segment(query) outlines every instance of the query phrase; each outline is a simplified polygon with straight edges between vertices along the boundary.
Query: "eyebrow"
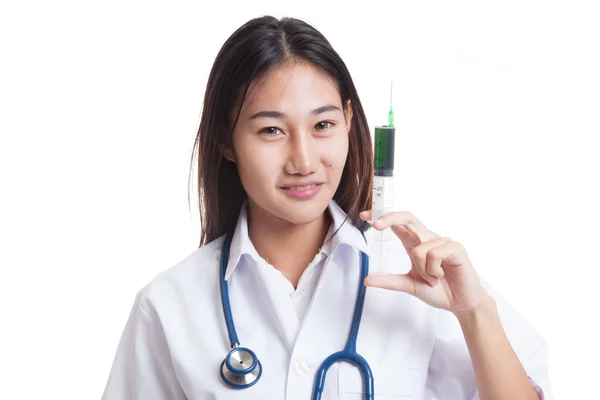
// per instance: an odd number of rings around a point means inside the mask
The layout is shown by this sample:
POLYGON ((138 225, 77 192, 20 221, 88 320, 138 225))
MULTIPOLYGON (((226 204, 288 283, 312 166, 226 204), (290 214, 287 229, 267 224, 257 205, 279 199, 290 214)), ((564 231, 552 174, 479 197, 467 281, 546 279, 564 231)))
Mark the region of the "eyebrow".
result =
MULTIPOLYGON (((249 117, 250 121, 251 120, 263 117, 276 118, 281 118, 279 119, 285 118, 285 114, 278 111, 261 111, 256 113, 249 117)), ((310 112, 311 115, 318 115, 330 111, 341 111, 341 109, 334 105, 324 105, 310 112)))

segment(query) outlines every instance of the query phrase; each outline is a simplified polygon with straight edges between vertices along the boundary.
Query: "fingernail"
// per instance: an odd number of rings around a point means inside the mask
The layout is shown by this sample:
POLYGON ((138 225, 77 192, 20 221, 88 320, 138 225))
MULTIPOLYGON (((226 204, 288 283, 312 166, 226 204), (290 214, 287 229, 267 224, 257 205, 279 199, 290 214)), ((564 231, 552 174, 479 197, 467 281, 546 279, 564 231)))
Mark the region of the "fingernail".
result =
POLYGON ((439 283, 439 279, 436 277, 429 282, 430 286, 434 287, 439 283))

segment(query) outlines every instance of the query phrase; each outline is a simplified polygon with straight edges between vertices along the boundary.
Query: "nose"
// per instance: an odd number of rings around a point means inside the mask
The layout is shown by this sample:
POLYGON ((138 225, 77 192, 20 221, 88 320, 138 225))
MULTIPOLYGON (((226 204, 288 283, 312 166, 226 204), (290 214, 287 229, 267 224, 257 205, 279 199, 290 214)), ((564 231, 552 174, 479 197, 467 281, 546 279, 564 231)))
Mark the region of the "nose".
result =
POLYGON ((288 143, 287 156, 285 170, 288 174, 308 175, 317 171, 319 158, 318 155, 315 141, 307 134, 296 134, 288 143))

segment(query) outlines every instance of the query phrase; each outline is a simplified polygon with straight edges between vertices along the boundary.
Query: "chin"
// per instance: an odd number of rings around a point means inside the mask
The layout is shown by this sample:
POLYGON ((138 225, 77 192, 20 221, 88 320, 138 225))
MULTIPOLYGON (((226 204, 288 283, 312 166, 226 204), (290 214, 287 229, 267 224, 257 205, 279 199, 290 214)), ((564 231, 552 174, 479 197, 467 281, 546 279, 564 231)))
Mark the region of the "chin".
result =
POLYGON ((274 209, 276 212, 276 216, 293 224, 306 224, 314 221, 320 218, 327 209, 329 205, 329 200, 322 200, 314 199, 314 200, 303 202, 286 201, 279 204, 274 209))

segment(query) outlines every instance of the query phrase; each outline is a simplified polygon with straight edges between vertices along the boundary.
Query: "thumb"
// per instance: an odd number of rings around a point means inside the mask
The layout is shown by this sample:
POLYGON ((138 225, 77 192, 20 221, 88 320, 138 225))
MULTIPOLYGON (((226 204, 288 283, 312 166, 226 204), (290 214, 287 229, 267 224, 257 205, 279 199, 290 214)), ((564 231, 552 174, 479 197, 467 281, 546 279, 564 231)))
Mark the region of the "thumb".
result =
POLYGON ((386 275, 370 275, 365 278, 364 285, 371 287, 376 287, 391 290, 401 291, 415 296, 415 288, 416 282, 414 278, 408 274, 388 274, 386 275))

